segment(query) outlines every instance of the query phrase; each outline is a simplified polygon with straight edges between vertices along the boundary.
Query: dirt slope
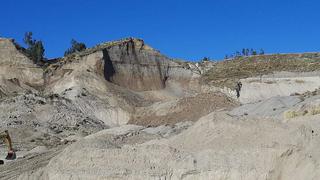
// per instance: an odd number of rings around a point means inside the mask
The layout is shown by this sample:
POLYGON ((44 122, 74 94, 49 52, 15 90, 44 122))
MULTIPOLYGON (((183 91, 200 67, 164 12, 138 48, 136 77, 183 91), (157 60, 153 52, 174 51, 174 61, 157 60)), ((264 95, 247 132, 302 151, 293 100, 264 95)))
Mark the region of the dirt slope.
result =
POLYGON ((189 121, 197 121, 201 117, 214 111, 219 110, 227 110, 235 107, 237 103, 233 100, 221 93, 205 93, 190 97, 181 98, 170 101, 156 103, 151 106, 138 108, 133 119, 130 120, 129 123, 134 124, 146 126, 157 126, 165 124, 169 125, 173 125, 180 122, 189 121))
POLYGON ((319 117, 312 117, 305 120, 298 119, 285 123, 270 120, 256 119, 235 119, 222 113, 212 113, 202 118, 193 126, 179 134, 168 139, 147 140, 141 136, 147 137, 151 135, 141 133, 140 129, 133 129, 110 139, 108 133, 98 133, 70 146, 59 155, 51 160, 47 167, 29 177, 43 179, 148 179, 209 179, 213 177, 217 179, 250 179, 254 180, 261 179, 318 179, 320 175, 318 165, 320 157, 318 150, 320 143, 318 136, 319 122, 319 117), (121 138, 123 142, 129 138, 133 139, 137 138, 145 140, 133 144, 129 143, 123 145, 114 142, 121 138), (87 156, 80 158, 81 154, 87 154, 87 156))

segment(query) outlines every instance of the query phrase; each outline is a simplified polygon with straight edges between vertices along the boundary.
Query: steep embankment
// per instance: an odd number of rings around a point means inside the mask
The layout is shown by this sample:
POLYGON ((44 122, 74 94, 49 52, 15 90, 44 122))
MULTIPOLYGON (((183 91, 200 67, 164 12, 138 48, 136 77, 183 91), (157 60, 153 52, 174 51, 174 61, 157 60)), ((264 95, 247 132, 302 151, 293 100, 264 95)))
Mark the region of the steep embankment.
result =
MULTIPOLYGON (((7 128, 11 134, 19 160, 10 162, 0 168, 0 178, 17 178, 20 174, 30 170, 34 171, 45 166, 54 155, 68 144, 98 131, 112 127, 126 125, 128 122, 148 126, 162 125, 154 129, 150 127, 145 131, 158 132, 161 136, 182 131, 172 127, 185 127, 181 121, 196 121, 200 117, 217 109, 234 107, 234 102, 222 94, 206 93, 201 93, 199 85, 200 74, 207 68, 190 63, 173 61, 162 55, 157 51, 144 44, 142 40, 131 38, 102 44, 90 49, 57 60, 42 68, 34 65, 30 59, 24 55, 12 40, 6 39, 1 39, 0 52, 1 81, 0 82, 2 98, 0 102, 1 131, 7 128), (13 174, 9 171, 3 171, 8 168, 21 169, 13 174), (23 164, 27 164, 31 162, 30 167, 18 168, 23 164), (45 161, 40 164, 36 163, 41 160, 45 161), (157 112, 158 108, 162 113, 157 112)), ((6 152, 4 147, 0 147, 1 152, 6 152)), ((186 126, 193 122, 185 122, 186 126)), ((1 158, 6 155, 2 153, 1 158)))
MULTIPOLYGON (((63 140, 70 136, 81 137, 109 127, 96 118, 86 114, 77 107, 70 100, 56 94, 45 94, 41 91, 44 89, 43 69, 34 64, 23 52, 18 45, 15 44, 13 40, 0 38, 0 133, 8 129, 13 142, 13 148, 17 153, 17 157, 23 160, 37 156, 42 153, 37 151, 38 148, 47 149, 53 153, 50 154, 57 154, 55 149, 60 149, 66 145, 70 140, 63 140)), ((0 179, 13 179, 20 175, 16 170, 32 170, 29 168, 34 168, 44 166, 53 155, 50 155, 43 158, 41 163, 34 162, 33 167, 27 162, 25 166, 16 161, 5 161, 6 165, 0 167, 0 179), (13 172, 8 173, 8 169, 12 170, 13 172)), ((0 159, 3 160, 5 158, 8 147, 3 145, 0 148, 0 159)))
POLYGON ((16 45, 12 39, 8 39, 0 38, 0 97, 2 96, 11 95, 18 92, 22 92, 26 90, 32 90, 35 88, 37 88, 43 84, 43 73, 42 69, 34 65, 32 61, 25 55, 20 51, 18 46, 16 45))
POLYGON ((107 127, 96 118, 85 114, 68 99, 56 94, 48 93, 44 93, 45 86, 44 82, 43 69, 34 64, 23 52, 19 46, 15 44, 13 40, 1 38, 0 43, 0 90, 3 96, 0 102, 1 122, 1 128, 13 129, 18 128, 38 128, 39 131, 54 133, 63 136, 69 135, 73 132, 88 134, 107 127), (80 128, 85 126, 87 126, 87 131, 80 128))
POLYGON ((80 71, 87 70, 89 73, 90 69, 99 74, 108 81, 131 90, 138 91, 156 90, 165 89, 167 80, 176 80, 187 86, 194 76, 199 77, 198 75, 191 70, 186 68, 178 62, 175 62, 145 44, 143 40, 131 38, 102 44, 80 53, 76 53, 62 59, 50 68, 58 68, 60 71, 55 71, 54 75, 60 73, 64 75, 61 71, 71 71, 74 69, 72 64, 76 64, 82 66, 87 66, 78 70, 80 71), (85 61, 91 61, 89 62, 83 62, 85 61))
MULTIPOLYGON (((76 105, 87 114, 95 117, 101 120, 110 126, 121 125, 129 122, 136 124, 150 125, 173 124, 177 122, 189 120, 197 120, 203 113, 187 118, 183 118, 182 111, 193 108, 182 106, 188 106, 197 100, 197 93, 200 93, 201 88, 199 82, 201 72, 196 65, 180 62, 173 61, 147 45, 140 39, 129 38, 122 40, 101 44, 85 51, 73 54, 60 60, 56 63, 52 64, 47 68, 46 89, 46 93, 55 93, 72 100, 76 105), (153 107, 159 105, 166 106, 168 99, 183 102, 185 98, 189 98, 194 97, 190 104, 184 103, 170 113, 165 113, 159 116, 151 114, 148 115, 147 111, 154 109, 153 107), (85 98, 79 98, 84 91, 88 96, 91 95, 95 97, 94 102, 84 101, 85 98), (175 118, 169 117, 176 113, 181 114, 175 118), (149 106, 156 102, 157 104, 149 106)), ((208 113, 216 109, 232 106, 233 102, 222 95, 220 99, 224 99, 228 103, 221 105, 211 105, 211 103, 204 108, 199 107, 199 111, 208 113)), ((201 95, 207 101, 200 101, 194 104, 208 104, 211 94, 201 95)), ((218 100, 220 96, 216 96, 218 100)))
POLYGON ((303 93, 309 91, 313 91, 319 87, 320 83, 319 73, 320 67, 320 53, 307 53, 303 54, 293 54, 271 55, 263 55, 238 58, 234 60, 229 60, 216 63, 214 67, 203 76, 204 81, 214 86, 225 87, 235 90, 236 82, 241 81, 243 85, 240 95, 240 102, 245 103, 258 102, 256 101, 267 99, 276 96, 286 96, 297 93, 303 93))

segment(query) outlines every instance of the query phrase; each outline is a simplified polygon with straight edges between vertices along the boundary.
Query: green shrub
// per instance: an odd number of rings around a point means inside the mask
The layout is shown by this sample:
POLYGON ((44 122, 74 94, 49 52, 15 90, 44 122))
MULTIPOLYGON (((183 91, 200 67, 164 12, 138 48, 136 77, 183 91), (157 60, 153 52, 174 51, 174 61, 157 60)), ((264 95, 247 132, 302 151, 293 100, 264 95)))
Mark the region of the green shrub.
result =
POLYGON ((71 42, 71 47, 65 51, 64 56, 66 56, 73 53, 82 51, 86 49, 86 45, 83 43, 75 41, 77 40, 72 39, 71 42))
POLYGON ((40 64, 40 63, 44 58, 44 54, 45 50, 42 41, 39 41, 32 38, 33 33, 31 32, 26 32, 25 35, 24 39, 24 43, 27 45, 26 52, 28 56, 32 59, 35 64, 40 64))

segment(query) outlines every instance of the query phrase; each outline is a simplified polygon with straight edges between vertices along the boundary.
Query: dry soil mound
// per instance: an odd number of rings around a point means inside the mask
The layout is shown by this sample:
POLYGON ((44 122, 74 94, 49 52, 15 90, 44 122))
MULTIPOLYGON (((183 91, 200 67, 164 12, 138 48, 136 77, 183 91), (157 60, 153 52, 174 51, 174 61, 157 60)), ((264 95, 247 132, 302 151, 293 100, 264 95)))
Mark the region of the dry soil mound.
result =
POLYGON ((180 134, 167 139, 153 140, 148 140, 149 135, 139 133, 139 129, 134 129, 128 132, 119 134, 110 139, 106 133, 91 136, 67 148, 60 154, 51 160, 47 167, 43 171, 33 174, 28 174, 29 178, 56 179, 209 179, 213 177, 217 179, 250 179, 254 180, 261 179, 318 179, 320 175, 318 166, 320 154, 318 150, 319 145, 319 122, 318 117, 311 118, 306 121, 296 120, 286 124, 273 121, 267 121, 251 119, 234 119, 222 113, 211 113, 197 122, 196 124, 180 134), (123 145, 117 142, 129 141, 123 145), (131 139, 133 143, 129 143, 131 139))

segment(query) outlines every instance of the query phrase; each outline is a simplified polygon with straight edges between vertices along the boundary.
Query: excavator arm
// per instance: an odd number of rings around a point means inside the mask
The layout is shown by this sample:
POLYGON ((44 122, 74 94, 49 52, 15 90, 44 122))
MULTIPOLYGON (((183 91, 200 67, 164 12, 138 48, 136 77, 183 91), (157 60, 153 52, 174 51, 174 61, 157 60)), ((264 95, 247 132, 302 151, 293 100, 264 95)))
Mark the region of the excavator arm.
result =
POLYGON ((14 160, 16 157, 16 155, 13 149, 12 144, 11 138, 8 131, 6 129, 4 132, 0 133, 0 139, 2 139, 4 143, 8 146, 8 153, 6 157, 7 160, 14 160))

